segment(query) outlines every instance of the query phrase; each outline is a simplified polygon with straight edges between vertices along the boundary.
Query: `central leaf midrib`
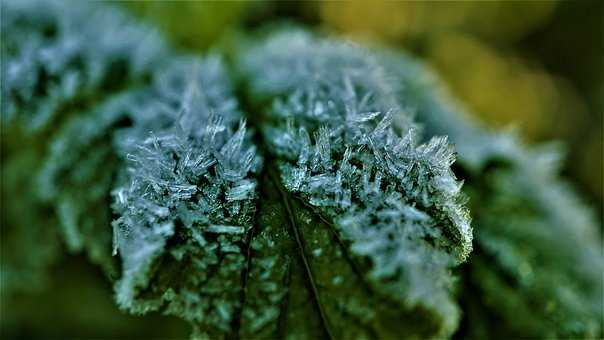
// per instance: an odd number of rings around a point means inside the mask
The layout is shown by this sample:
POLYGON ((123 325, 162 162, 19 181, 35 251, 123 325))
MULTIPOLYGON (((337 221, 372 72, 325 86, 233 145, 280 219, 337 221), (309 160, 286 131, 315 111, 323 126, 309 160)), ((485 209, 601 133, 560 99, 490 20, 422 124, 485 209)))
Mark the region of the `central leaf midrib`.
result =
MULTIPOLYGON (((258 174, 258 178, 261 178, 259 185, 267 185, 269 181, 276 187, 282 199, 281 203, 285 209, 288 216, 290 227, 295 239, 298 249, 298 255, 305 268, 305 272, 315 303, 316 307, 319 312, 321 323, 324 329, 328 339, 334 339, 323 305, 320 299, 316 284, 305 250, 300 230, 299 230, 288 194, 282 184, 280 178, 276 165, 277 159, 271 151, 269 144, 262 132, 262 126, 269 120, 263 112, 264 110, 259 104, 254 105, 245 88, 247 84, 239 84, 236 87, 236 96, 239 98, 243 113, 246 117, 248 125, 253 132, 252 140, 255 144, 259 152, 264 158, 264 165, 260 174, 258 174)), ((248 252, 247 259, 248 266, 244 269, 247 276, 250 271, 252 253, 248 252)), ((249 241, 252 242, 254 236, 258 234, 258 225, 257 220, 251 232, 253 233, 249 241)), ((287 318, 280 314, 278 331, 282 332, 282 322, 287 318)), ((245 299, 245 292, 240 309, 244 309, 245 299)), ((246 290, 246 282, 242 282, 242 289, 246 290)), ((264 199, 262 191, 258 200, 264 199)), ((282 309, 282 313, 287 313, 287 309, 282 309)), ((240 332, 238 331, 235 337, 240 337, 240 332)), ((243 316, 239 315, 240 323, 243 316)), ((291 266, 288 271, 291 276, 291 266)), ((287 295, 292 294, 288 290, 287 295)), ((257 210, 256 214, 260 215, 257 210)), ((259 202, 256 206, 260 206, 259 202)))
POLYGON ((291 229, 295 239, 299 251, 299 255, 304 265, 306 276, 311 289, 314 300, 320 315, 321 322, 329 339, 334 339, 331 331, 329 325, 318 291, 307 256, 301 234, 297 224, 297 220, 292 209, 291 203, 287 194, 281 184, 278 175, 273 167, 267 165, 269 177, 274 183, 278 190, 283 201, 283 204, 287 213, 291 229))

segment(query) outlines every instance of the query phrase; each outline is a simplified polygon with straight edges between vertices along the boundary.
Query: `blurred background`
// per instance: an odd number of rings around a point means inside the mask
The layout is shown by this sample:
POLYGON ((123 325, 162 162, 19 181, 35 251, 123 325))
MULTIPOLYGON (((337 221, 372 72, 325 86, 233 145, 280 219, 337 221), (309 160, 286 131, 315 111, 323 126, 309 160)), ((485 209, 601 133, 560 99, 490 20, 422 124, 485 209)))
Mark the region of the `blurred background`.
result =
MULTIPOLYGON (((362 1, 338 2, 281 2, 277 1, 215 2, 118 2, 117 5, 160 27, 177 48, 200 54, 240 32, 248 32, 262 27, 268 23, 287 21, 346 37, 361 42, 377 42, 404 49, 419 57, 435 69, 451 92, 464 103, 471 113, 495 128, 515 127, 528 143, 559 140, 567 146, 567 157, 562 174, 574 183, 590 205, 602 216, 603 195, 604 53, 604 1, 587 1, 392 2, 362 1)), ((47 289, 17 297, 18 304, 10 305, 13 320, 5 320, 12 330, 8 337, 28 339, 40 337, 59 338, 67 334, 80 338, 188 338, 191 329, 182 321, 155 315, 137 318, 120 313, 113 302, 111 287, 99 269, 87 263, 83 256, 66 256, 53 270, 47 289), (59 287, 73 287, 60 290, 71 294, 54 296, 59 287), (90 301, 94 301, 94 311, 90 309, 90 301)))

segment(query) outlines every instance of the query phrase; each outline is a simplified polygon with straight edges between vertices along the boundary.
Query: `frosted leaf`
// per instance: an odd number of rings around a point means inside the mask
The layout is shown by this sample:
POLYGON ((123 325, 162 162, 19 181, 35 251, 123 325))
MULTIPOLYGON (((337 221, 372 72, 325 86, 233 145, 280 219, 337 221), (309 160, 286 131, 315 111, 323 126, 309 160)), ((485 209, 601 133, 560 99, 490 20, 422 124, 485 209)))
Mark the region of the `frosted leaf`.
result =
POLYGON ((358 259, 370 259, 371 265, 366 275, 376 293, 399 303, 402 309, 425 308, 439 317, 440 323, 431 335, 442 336, 451 333, 456 327, 458 312, 451 296, 452 277, 449 272, 451 268, 465 260, 471 250, 472 234, 467 211, 463 204, 459 185, 450 169, 455 157, 445 138, 436 138, 426 144, 416 144, 414 125, 405 115, 389 85, 384 71, 370 52, 349 44, 330 40, 319 40, 299 31, 275 34, 241 58, 240 66, 249 82, 250 98, 257 103, 269 102, 264 111, 262 131, 270 153, 276 156, 283 186, 292 194, 301 198, 327 218, 350 245, 350 252, 358 259), (397 127, 392 126, 396 116, 397 127))
MULTIPOLYGON (((386 52, 381 59, 392 76, 392 84, 397 90, 401 104, 413 110, 429 135, 447 134, 456 146, 461 170, 468 175, 469 183, 465 188, 470 196, 477 227, 475 244, 478 250, 465 268, 464 285, 474 287, 471 293, 461 295, 461 301, 466 310, 467 333, 458 336, 482 338, 486 336, 558 338, 594 338, 602 335, 602 314, 604 257, 602 253, 600 229, 592 212, 578 199, 576 194, 558 175, 561 159, 559 148, 554 145, 528 148, 512 132, 490 132, 486 127, 475 121, 446 92, 432 73, 418 62, 403 54, 386 52)), ((451 191, 458 190, 453 182, 439 179, 451 191)))
MULTIPOLYGON (((60 235, 70 252, 85 252, 91 261, 101 265, 109 276, 113 276, 115 267, 110 255, 111 248, 110 211, 107 202, 117 164, 110 142, 111 128, 128 122, 121 120, 125 115, 118 108, 136 85, 144 86, 146 79, 168 54, 161 38, 156 31, 135 22, 127 15, 113 7, 94 4, 54 1, 25 0, 21 1, 3 1, 0 28, 2 32, 0 76, 2 80, 1 99, 2 104, 3 146, 7 163, 19 164, 20 154, 34 157, 29 165, 21 170, 19 177, 27 178, 27 182, 20 189, 11 188, 15 203, 24 205, 15 211, 28 210, 32 216, 11 224, 10 230, 18 237, 23 234, 30 234, 15 255, 33 259, 39 253, 45 253, 48 259, 36 259, 37 266, 21 265, 22 270, 39 269, 58 258, 60 235), (47 240, 31 247, 25 246, 28 239, 47 240), (30 256, 22 252, 30 252, 32 248, 40 248, 30 256), (20 193, 26 194, 28 199, 19 199, 20 193), (57 254, 50 254, 52 248, 57 254)), ((24 282, 44 282, 44 278, 32 271, 24 282)))

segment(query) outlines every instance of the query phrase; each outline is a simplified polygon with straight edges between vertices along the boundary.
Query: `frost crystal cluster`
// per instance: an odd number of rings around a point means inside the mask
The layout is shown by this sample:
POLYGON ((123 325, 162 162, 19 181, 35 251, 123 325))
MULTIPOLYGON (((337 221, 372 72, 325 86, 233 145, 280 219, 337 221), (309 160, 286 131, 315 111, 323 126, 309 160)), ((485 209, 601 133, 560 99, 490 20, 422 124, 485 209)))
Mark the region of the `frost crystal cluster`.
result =
POLYGON ((159 77, 150 95, 151 101, 133 109, 133 127, 119 131, 117 141, 119 153, 128 164, 120 174, 119 185, 112 191, 114 212, 120 217, 113 222, 115 251, 121 255, 123 271, 122 277, 117 283, 117 299, 119 305, 138 314, 164 307, 166 313, 179 315, 211 331, 228 332, 234 311, 238 306, 241 287, 241 272, 246 262, 242 245, 252 225, 257 183, 252 174, 259 169, 259 159, 249 139, 244 122, 231 93, 226 75, 219 60, 213 57, 203 60, 177 60, 159 77))
POLYGON ((425 144, 418 145, 415 126, 405 116, 385 80, 385 75, 377 62, 364 49, 339 42, 315 39, 303 33, 281 33, 253 49, 244 59, 242 68, 249 79, 250 97, 262 103, 266 99, 263 133, 269 151, 276 158, 282 181, 287 191, 299 196, 331 221, 344 240, 348 242, 355 257, 370 259, 372 266, 366 277, 377 292, 398 302, 405 308, 426 308, 442 320, 442 335, 451 332, 456 326, 457 310, 450 296, 451 281, 450 268, 465 260, 471 250, 472 236, 467 212, 461 203, 460 186, 450 169, 455 157, 445 138, 434 138, 425 144), (397 132, 391 123, 394 115, 399 115, 403 126, 397 132))
POLYGON ((529 148, 520 144, 514 135, 507 133, 491 133, 474 121, 444 92, 436 79, 423 65, 402 54, 387 52, 382 59, 392 77, 402 105, 415 112, 429 134, 448 134, 459 152, 459 164, 468 181, 465 191, 469 194, 476 227, 475 251, 464 269, 465 286, 474 288, 461 295, 461 304, 467 312, 468 337, 479 338, 498 336, 508 337, 595 338, 602 335, 604 258, 600 241, 602 236, 591 211, 583 205, 568 184, 561 181, 557 175, 561 159, 559 150, 553 145, 529 148))

